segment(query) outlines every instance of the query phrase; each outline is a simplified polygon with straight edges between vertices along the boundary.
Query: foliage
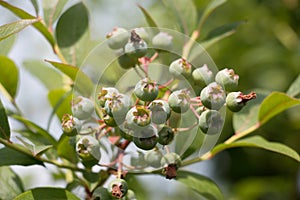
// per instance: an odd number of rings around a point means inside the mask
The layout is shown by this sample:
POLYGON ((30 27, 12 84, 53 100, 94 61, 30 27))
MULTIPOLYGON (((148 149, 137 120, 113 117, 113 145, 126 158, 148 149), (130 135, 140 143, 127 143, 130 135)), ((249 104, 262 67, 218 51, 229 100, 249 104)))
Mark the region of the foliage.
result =
MULTIPOLYGON (((271 28, 277 41, 270 41, 269 33, 256 37, 257 33, 247 30, 257 26, 262 30, 264 25, 247 23, 242 11, 232 14, 231 9, 239 10, 243 3, 232 3, 225 0, 199 1, 192 0, 171 2, 167 0, 155 2, 148 9, 139 4, 136 8, 140 10, 149 28, 144 28, 145 35, 133 26, 134 31, 125 31, 122 35, 131 34, 121 46, 125 52, 108 49, 109 41, 120 42, 114 32, 107 35, 107 40, 100 42, 92 41, 90 37, 90 21, 89 10, 83 1, 69 6, 66 1, 30 1, 36 13, 32 15, 25 10, 6 1, 0 0, 0 5, 21 19, 0 26, 0 141, 2 145, 0 151, 1 199, 93 199, 111 198, 107 191, 122 199, 135 199, 131 195, 135 194, 137 199, 151 198, 151 193, 145 195, 147 186, 140 183, 139 175, 160 175, 184 185, 192 192, 190 196, 214 200, 227 199, 225 188, 207 177, 181 168, 206 161, 220 165, 228 153, 233 160, 228 172, 237 183, 229 196, 246 199, 247 195, 264 200, 265 190, 256 193, 251 190, 244 192, 240 184, 250 188, 252 183, 261 183, 260 178, 246 182, 244 171, 251 166, 256 176, 265 174, 256 173, 261 165, 257 164, 246 166, 239 160, 255 161, 257 155, 252 149, 265 150, 283 155, 290 159, 286 163, 283 157, 276 157, 275 165, 295 168, 299 163, 299 135, 294 134, 299 130, 299 116, 293 114, 293 110, 299 110, 300 79, 299 70, 294 64, 299 52, 293 44, 299 42, 299 30, 295 30, 296 19, 289 23, 281 19, 280 23, 271 20, 274 14, 293 15, 296 6, 287 0, 285 13, 266 3, 250 2, 244 4, 251 12, 248 17, 271 21, 275 24, 271 28), (46 129, 25 117, 18 105, 18 90, 20 71, 15 60, 9 58, 9 53, 14 43, 14 36, 31 25, 44 37, 59 60, 29 60, 24 63, 25 68, 40 80, 45 87, 52 110, 51 116, 47 120, 46 129), (230 92, 222 88, 226 82, 217 81, 214 96, 223 95, 217 109, 215 99, 207 97, 209 104, 201 103, 206 96, 199 97, 203 87, 196 84, 189 74, 206 63, 211 73, 216 74, 218 70, 205 49, 209 50, 215 61, 223 66, 233 65, 241 78, 239 89, 246 90, 250 89, 255 92, 239 96, 245 105, 241 111, 228 114, 224 105, 226 95, 230 92), (34 165, 44 166, 51 165, 56 167, 59 175, 52 173, 67 184, 65 188, 39 187, 25 191, 21 178, 11 168, 16 165, 30 167, 34 165), (162 123, 167 131, 163 134, 157 130, 161 125, 148 125, 156 110, 151 105, 156 98, 162 100, 170 99, 166 105, 157 104, 166 116, 162 123), (222 120, 209 122, 208 127, 200 127, 198 120, 203 112, 212 109, 223 119, 226 115, 226 123, 222 120), (62 124, 61 136, 57 140, 49 130, 55 116, 62 124), (163 152, 157 161, 153 158, 154 168, 143 158, 147 150, 163 152), (163 31, 169 44, 159 41, 160 50, 151 45, 151 38, 163 31), (10 124, 15 120, 23 127, 18 131, 10 124), (76 192, 78 188, 84 189, 85 194, 79 198, 76 192), (293 74, 294 82, 280 75, 285 74, 293 74), (108 180, 113 176, 118 181, 107 186, 108 180), (232 40, 238 45, 233 44, 226 38, 237 32, 232 40), (237 147, 252 147, 244 151, 232 149, 237 147), (128 98, 135 103, 131 105, 126 95, 134 89, 128 98), (285 86, 277 86, 277 77, 285 86), (121 56, 130 56, 121 61, 116 55, 121 56), (170 72, 160 65, 170 66, 170 72), (151 134, 144 138, 136 134, 151 134), (189 98, 187 88, 193 92, 189 98), (256 71, 262 65, 268 66, 256 71), (289 121, 283 118, 289 116, 289 121), (280 45, 286 48, 280 49, 280 45)), ((270 189, 276 198, 296 198, 296 190, 291 183, 287 189, 295 193, 279 194, 270 189)), ((289 181, 291 177, 296 176, 296 169, 290 172, 289 181)), ((277 170, 276 166, 270 175, 276 174, 277 170)), ((210 82, 204 81, 206 87, 210 86, 210 82)), ((263 169, 270 167, 266 164, 263 169)))

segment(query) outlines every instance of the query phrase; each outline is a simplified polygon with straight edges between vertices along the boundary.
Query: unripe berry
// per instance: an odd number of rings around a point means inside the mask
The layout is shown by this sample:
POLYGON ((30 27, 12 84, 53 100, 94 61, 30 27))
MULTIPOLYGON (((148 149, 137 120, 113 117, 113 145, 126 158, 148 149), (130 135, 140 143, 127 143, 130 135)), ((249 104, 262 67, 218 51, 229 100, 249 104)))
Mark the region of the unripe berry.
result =
POLYGON ((125 49, 125 53, 134 58, 139 58, 145 56, 147 52, 148 47, 146 42, 142 39, 141 39, 139 35, 135 33, 134 29, 131 33, 131 37, 130 42, 128 42, 125 46, 124 51, 125 49))
POLYGON ((219 134, 221 132, 224 122, 224 121, 221 115, 218 111, 214 110, 206 110, 200 115, 199 120, 199 126, 203 133, 209 134, 211 135, 215 134, 219 134))
MULTIPOLYGON (((142 137, 133 137, 133 141, 136 146, 141 149, 146 150, 150 150, 154 148, 156 146, 157 142, 157 137, 158 136, 154 135, 150 137, 140 138, 142 137)), ((148 132, 147 134, 149 134, 148 132)))
POLYGON ((76 146, 76 151, 79 157, 84 161, 88 163, 90 164, 88 165, 93 165, 97 164, 101 157, 100 151, 100 147, 99 143, 94 137, 87 135, 88 136, 83 136, 77 141, 76 146))
POLYGON ((138 62, 137 59, 130 56, 126 54, 123 54, 118 57, 118 62, 121 68, 125 69, 129 69, 135 67, 135 66, 137 63, 138 62))
POLYGON ((226 106, 233 112, 237 112, 241 110, 246 104, 249 100, 256 98, 256 94, 255 92, 251 92, 251 93, 245 95, 241 92, 231 92, 227 95, 226 100, 226 106))
POLYGON ((151 122, 151 112, 147 107, 141 106, 134 106, 128 111, 126 115, 126 119, 127 127, 130 129, 135 130, 148 126, 151 122))
POLYGON ((174 131, 172 130, 173 129, 167 126, 164 126, 158 133, 158 143, 162 145, 167 145, 171 143, 174 138, 174 131))
POLYGON ((183 58, 181 58, 174 61, 170 64, 169 71, 174 77, 178 78, 182 78, 182 76, 187 77, 191 75, 192 67, 192 66, 188 61, 183 58))
POLYGON ((74 136, 78 134, 81 128, 82 124, 79 120, 71 115, 67 114, 65 114, 62 119, 62 127, 64 134, 66 134, 68 136, 74 136))
POLYGON ((118 124, 120 124, 124 122, 126 114, 130 107, 130 98, 126 95, 120 93, 115 96, 114 96, 106 101, 104 108, 107 114, 114 118, 115 122, 118 124))
POLYGON ((108 186, 108 191, 111 195, 111 196, 116 198, 119 199, 120 199, 126 195, 128 190, 128 186, 127 182, 123 179, 115 179, 111 181, 108 186))
POLYGON ((133 191, 129 189, 127 192, 126 196, 126 200, 137 200, 137 199, 134 192, 133 191))
POLYGON ((163 32, 160 32, 152 38, 152 44, 154 48, 158 50, 169 51, 172 49, 173 45, 173 37, 167 33, 163 32))
POLYGON ((202 67, 198 68, 193 71, 192 76, 196 84, 200 86, 201 87, 203 87, 214 81, 214 75, 212 71, 210 70, 206 64, 205 63, 202 67))
POLYGON ((94 106, 93 102, 89 99, 81 96, 79 96, 74 99, 73 98, 72 105, 72 112, 74 116, 75 117, 79 119, 85 119, 90 118, 94 110, 94 106))
POLYGON ((168 153, 163 156, 161 160, 161 166, 166 167, 170 165, 176 165, 176 169, 177 168, 181 166, 181 159, 179 155, 174 152, 170 152, 172 153, 168 153))
POLYGON ((124 47, 128 41, 129 39, 129 33, 126 29, 122 28, 114 28, 113 31, 107 34, 106 37, 108 40, 107 42, 109 47, 112 49, 119 49, 124 47))
POLYGON ((137 28, 135 28, 134 31, 135 31, 137 35, 139 35, 142 40, 143 38, 143 40, 148 42, 150 39, 149 35, 145 29, 141 27, 137 28))
POLYGON ((104 123, 108 126, 112 127, 116 127, 118 125, 114 119, 113 117, 106 113, 105 109, 100 109, 102 110, 104 123))
POLYGON ((204 106, 210 109, 217 110, 219 110, 225 103, 226 94, 221 85, 220 85, 215 82, 213 82, 201 90, 200 97, 201 101, 204 106))
POLYGON ((103 200, 101 199, 107 200, 111 200, 111 195, 109 194, 107 189, 103 187, 97 187, 94 191, 92 196, 92 200, 103 200))
POLYGON ((147 78, 145 78, 141 80, 135 85, 134 93, 137 97, 143 101, 148 101, 148 102, 152 101, 157 97, 158 93, 158 86, 156 82, 147 78))
POLYGON ((120 93, 119 92, 116 88, 110 87, 102 87, 101 90, 98 95, 98 100, 101 107, 104 107, 105 105, 106 100, 111 99, 115 96, 116 96, 120 93))
POLYGON ((168 99, 168 103, 170 107, 174 112, 178 113, 182 113, 186 112, 189 108, 190 104, 190 100, 189 91, 185 89, 181 89, 183 90, 179 90, 172 92, 168 99))
POLYGON ((216 82, 224 87, 226 91, 232 91, 236 89, 238 85, 239 76, 236 74, 235 74, 233 69, 230 69, 226 68, 220 71, 216 74, 215 79, 216 82))
POLYGON ((162 154, 159 150, 155 149, 154 150, 148 151, 144 156, 144 158, 148 165, 152 166, 150 167, 159 168, 161 166, 160 162, 162 158, 163 155, 162 154))
POLYGON ((149 106, 149 110, 150 109, 152 114, 151 117, 152 122, 156 124, 162 124, 166 122, 169 118, 171 113, 169 104, 164 100, 153 100, 149 106))

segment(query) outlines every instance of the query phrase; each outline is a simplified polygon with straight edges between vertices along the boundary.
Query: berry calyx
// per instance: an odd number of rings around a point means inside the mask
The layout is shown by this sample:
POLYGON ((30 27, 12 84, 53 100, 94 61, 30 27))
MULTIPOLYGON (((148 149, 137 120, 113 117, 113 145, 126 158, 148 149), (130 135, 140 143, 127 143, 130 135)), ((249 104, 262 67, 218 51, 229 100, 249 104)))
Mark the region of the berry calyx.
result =
POLYGON ((236 74, 235 73, 233 69, 230 69, 226 68, 220 71, 216 74, 215 79, 216 82, 224 87, 226 91, 232 91, 236 89, 238 85, 239 76, 236 74))
POLYGON ((151 122, 151 112, 147 107, 143 106, 134 106, 128 111, 126 115, 126 119, 127 127, 130 129, 134 130, 142 128, 148 126, 151 122))
POLYGON ((118 179, 120 178, 116 179, 115 179, 110 182, 108 187, 108 191, 111 195, 111 196, 116 198, 119 199, 123 198, 127 193, 128 189, 128 185, 126 181, 123 179, 118 179))
POLYGON ((156 82, 148 78, 145 78, 141 80, 136 84, 134 91, 134 94, 140 99, 143 101, 148 101, 148 102, 152 101, 157 98, 158 92, 158 86, 156 82))
POLYGON ((102 87, 101 90, 98 95, 98 100, 101 107, 104 107, 105 105, 106 100, 111 99, 115 96, 116 96, 120 93, 119 92, 116 88, 110 87, 102 87))
POLYGON ((62 118, 62 129, 65 135, 66 134, 68 136, 74 136, 78 134, 81 128, 82 124, 79 120, 71 115, 67 114, 64 114, 62 118))
POLYGON ((218 110, 225 104, 226 94, 221 85, 217 84, 216 82, 212 82, 204 88, 202 90, 200 94, 200 98, 203 105, 207 108, 215 110, 218 110))
POLYGON ((219 112, 215 110, 206 110, 200 115, 199 120, 199 126, 203 133, 210 134, 210 135, 219 134, 222 130, 224 122, 224 120, 219 112))
POLYGON ((179 155, 173 152, 172 153, 168 153, 163 156, 161 160, 161 166, 163 166, 164 167, 163 172, 165 175, 167 179, 171 179, 176 178, 177 174, 177 169, 180 167, 181 163, 181 159, 179 155))

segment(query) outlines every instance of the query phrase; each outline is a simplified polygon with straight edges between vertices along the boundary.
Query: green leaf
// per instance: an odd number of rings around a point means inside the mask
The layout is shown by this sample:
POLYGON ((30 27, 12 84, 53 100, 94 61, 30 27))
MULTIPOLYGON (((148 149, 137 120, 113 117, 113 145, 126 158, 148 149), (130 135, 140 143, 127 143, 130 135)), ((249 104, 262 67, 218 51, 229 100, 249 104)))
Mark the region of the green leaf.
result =
POLYGON ((168 10, 170 11, 180 27, 182 33, 189 34, 195 29, 197 21, 197 9, 192 0, 184 0, 186 1, 178 0, 164 0, 161 2, 163 2, 167 9, 168 10))
POLYGON ((158 27, 158 26, 150 14, 145 8, 138 4, 139 9, 141 10, 150 28, 151 27, 158 27))
POLYGON ((85 96, 89 96, 93 93, 94 87, 93 83, 89 77, 83 72, 78 68, 74 66, 56 62, 45 60, 50 63, 55 67, 71 78, 74 82, 74 86, 75 90, 79 91, 81 94, 85 96))
POLYGON ((214 29, 210 32, 209 32, 207 36, 201 44, 205 49, 209 48, 209 47, 223 39, 230 36, 236 32, 238 27, 246 22, 242 21, 238 21, 240 22, 236 22, 224 25, 215 29, 214 29))
POLYGON ((88 15, 88 11, 84 4, 82 3, 78 3, 70 8, 62 14, 58 21, 56 29, 56 36, 58 44, 61 47, 68 47, 73 45, 78 41, 88 28, 88 21, 89 23, 88 15))
POLYGON ((227 0, 212 0, 208 5, 204 11, 201 17, 201 19, 198 26, 198 30, 202 28, 202 26, 210 14, 212 14, 214 10, 225 3, 226 3, 227 0))
POLYGON ((44 187, 42 188, 35 188, 31 190, 25 192, 13 199, 16 200, 44 200, 48 199, 62 200, 80 200, 80 198, 76 196, 67 190, 62 188, 56 188, 44 187))
POLYGON ((16 94, 18 83, 18 69, 14 62, 10 59, 5 56, 1 56, 0 54, 0 72, 1 70, 0 77, 0 85, 2 85, 9 94, 11 98, 14 98, 16 94))
POLYGON ((219 188, 213 181, 206 177, 199 174, 193 173, 194 172, 183 171, 179 170, 176 179, 177 180, 193 190, 194 191, 204 197, 208 200, 222 200, 223 198, 222 192, 221 192, 219 188))
POLYGON ((256 99, 254 99, 248 102, 247 103, 246 105, 240 112, 234 113, 233 118, 233 126, 236 134, 239 134, 243 132, 251 132, 258 128, 259 128, 258 119, 258 115, 261 103, 266 97, 269 93, 268 91, 254 90, 255 91, 257 95, 256 99))
POLYGON ((20 137, 17 136, 17 139, 31 152, 33 156, 39 155, 43 153, 47 150, 53 147, 52 145, 38 145, 30 143, 26 141, 20 137))
MULTIPOLYGON (((35 19, 37 18, 31 15, 25 11, 6 2, 2 0, 0 0, 0 5, 6 8, 22 19, 35 19)), ((50 32, 49 31, 47 27, 40 21, 39 21, 32 25, 47 39, 47 40, 51 45, 53 47, 55 46, 55 42, 54 38, 50 32)))
POLYGON ((39 6, 37 0, 31 0, 31 2, 35 10, 36 15, 38 16, 39 12, 39 6))
POLYGON ((71 114, 71 102, 72 98, 71 93, 67 91, 64 89, 55 89, 57 90, 53 90, 49 91, 48 96, 48 98, 53 108, 53 113, 57 115, 60 121, 62 119, 63 115, 68 113, 71 114))
POLYGON ((60 15, 65 5, 68 1, 69 0, 43 0, 43 6, 44 20, 46 24, 50 27, 56 21, 60 15))
POLYGON ((0 189, 1 187, 0 194, 0 198, 3 199, 12 199, 23 192, 24 192, 24 189, 23 184, 20 178, 11 168, 6 166, 2 166, 1 168, 0 166, 0 189))
POLYGON ((43 165, 43 163, 26 153, 25 152, 31 153, 23 146, 16 144, 12 144, 16 147, 24 152, 17 151, 11 148, 5 147, 1 149, 0 150, 0 166, 17 165, 27 166, 36 164, 41 165, 43 165))
POLYGON ((14 35, 10 36, 11 37, 5 39, 5 40, 0 41, 0 55, 7 55, 10 51, 14 44, 16 37, 16 35, 14 35))
POLYGON ((7 116, 5 109, 2 103, 1 98, 0 100, 0 138, 2 138, 6 140, 9 140, 10 138, 10 134, 11 134, 7 116))
POLYGON ((270 151, 285 155, 294 159, 299 162, 300 162, 300 158, 298 153, 289 147, 283 144, 275 142, 270 142, 259 136, 253 136, 243 139, 241 139, 229 144, 220 144, 215 147, 211 152, 211 154, 215 154, 219 152, 229 148, 244 147, 250 147, 261 148, 270 151))
MULTIPOLYGON (((35 138, 41 136, 46 140, 42 142, 45 144, 53 145, 55 147, 57 145, 57 141, 55 139, 50 133, 34 123, 25 118, 21 116, 15 115, 11 115, 11 117, 12 117, 18 121, 23 123, 32 133, 36 135, 35 138)), ((33 135, 32 137, 34 137, 33 135)))
POLYGON ((78 158, 77 154, 75 150, 75 146, 76 140, 75 142, 75 137, 70 137, 63 135, 62 135, 58 143, 57 152, 59 156, 64 158, 68 160, 72 163, 76 164, 78 162, 78 158))
POLYGON ((292 97, 295 97, 299 95, 300 93, 300 76, 299 74, 295 81, 291 84, 287 92, 287 96, 288 95, 292 97))
POLYGON ((293 98, 289 96, 284 93, 278 92, 274 92, 269 95, 269 96, 265 98, 260 107, 258 118, 260 125, 264 124, 265 123, 271 119, 273 117, 277 115, 283 111, 294 106, 299 105, 300 105, 300 100, 298 99, 293 98))
POLYGON ((71 80, 68 80, 68 77, 66 77, 59 71, 48 65, 48 64, 38 60, 33 60, 29 61, 25 61, 23 64, 25 68, 26 69, 33 75, 37 77, 45 86, 48 90, 56 89, 61 88, 65 86, 67 87, 71 84, 71 80))
POLYGON ((39 21, 39 19, 26 19, 22 20, 18 20, 18 21, 7 24, 0 26, 0 41, 10 36, 19 32, 28 26, 33 24, 39 21))

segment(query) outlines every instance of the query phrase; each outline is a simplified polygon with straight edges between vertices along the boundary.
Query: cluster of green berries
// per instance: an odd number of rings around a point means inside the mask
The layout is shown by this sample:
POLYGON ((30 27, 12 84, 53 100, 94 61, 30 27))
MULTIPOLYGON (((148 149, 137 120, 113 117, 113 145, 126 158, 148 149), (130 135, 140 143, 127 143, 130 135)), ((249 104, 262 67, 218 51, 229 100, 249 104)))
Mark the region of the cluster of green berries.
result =
POLYGON ((163 32, 158 32, 151 40, 149 35, 144 28, 138 28, 134 29, 130 32, 123 28, 114 28, 112 32, 106 35, 108 47, 112 49, 117 51, 119 55, 118 60, 119 65, 124 69, 129 69, 135 67, 139 63, 138 59, 147 55, 149 48, 150 48, 148 44, 150 43, 152 48, 159 52, 162 51, 168 51, 172 49, 173 45, 173 37, 167 33, 163 32))
MULTIPOLYGON (((154 168, 163 168, 163 172, 168 179, 176 178, 176 173, 181 164, 181 159, 179 155, 173 152, 163 154, 159 149, 169 144, 174 140, 179 128, 171 123, 173 115, 179 116, 192 111, 197 119, 197 124, 204 134, 219 134, 222 129, 224 120, 219 111, 224 105, 233 112, 238 112, 245 106, 246 102, 256 97, 255 92, 246 95, 236 90, 239 78, 232 69, 223 69, 215 74, 206 64, 196 69, 186 58, 178 58, 169 64, 169 72, 173 77, 169 82, 185 79, 201 89, 195 97, 191 97, 191 88, 181 88, 173 87, 169 90, 168 85, 160 85, 147 74, 136 83, 131 94, 121 92, 113 87, 101 87, 95 102, 87 98, 79 96, 72 101, 72 111, 73 115, 65 114, 62 120, 62 128, 65 135, 70 136, 76 136, 76 142, 75 149, 84 166, 90 168, 98 163, 101 157, 99 132, 105 128, 114 136, 118 136, 118 141, 113 144, 124 150, 120 145, 123 140, 128 144, 133 143, 138 149, 146 151, 144 155, 144 159, 148 165, 154 168), (97 128, 83 126, 91 119, 97 119, 97 128)), ((161 31, 151 39, 143 28, 134 29, 130 32, 122 28, 116 28, 107 35, 107 43, 110 48, 122 53, 118 58, 119 65, 126 70, 144 64, 142 58, 149 61, 147 55, 151 55, 148 44, 152 45, 156 53, 171 50, 173 45, 173 37, 167 33, 161 31)), ((100 187, 94 191, 93 199, 108 199, 112 197, 120 199, 135 199, 133 192, 129 190, 125 180, 119 178, 112 181, 107 189, 100 187)))

